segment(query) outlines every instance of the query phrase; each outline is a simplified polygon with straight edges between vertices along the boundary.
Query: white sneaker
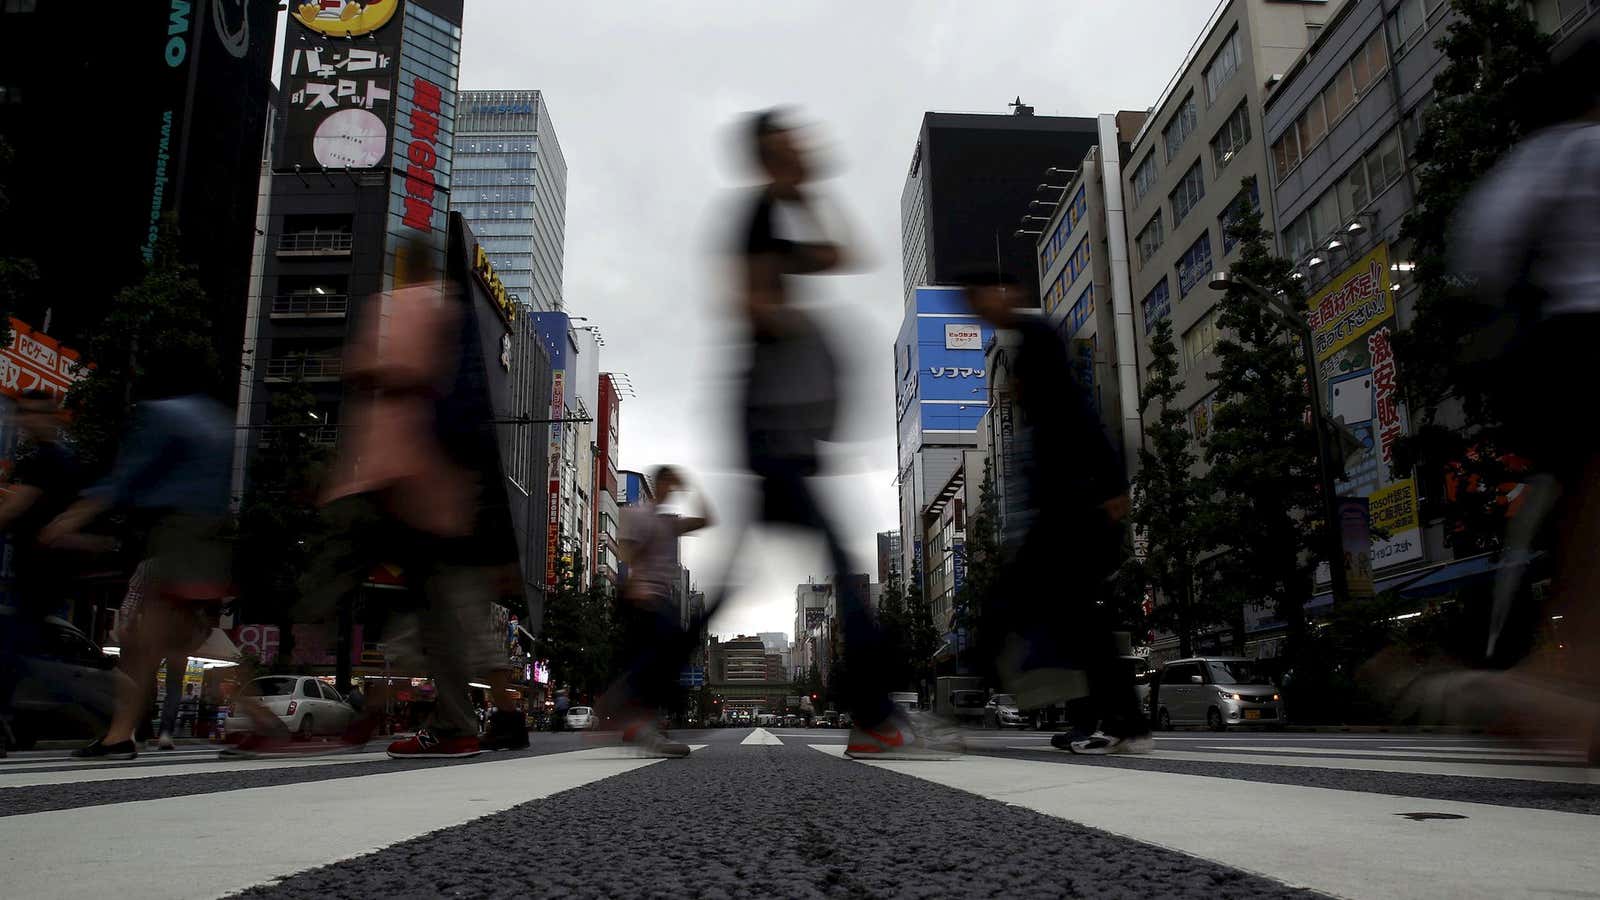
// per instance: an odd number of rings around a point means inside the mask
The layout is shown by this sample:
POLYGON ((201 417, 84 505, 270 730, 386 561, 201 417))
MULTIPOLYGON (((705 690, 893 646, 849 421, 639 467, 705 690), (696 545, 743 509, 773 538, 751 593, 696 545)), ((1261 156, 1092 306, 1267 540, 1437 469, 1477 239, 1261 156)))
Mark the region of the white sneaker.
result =
POLYGON ((1107 734, 1102 731, 1097 731, 1088 737, 1071 741, 1068 746, 1070 752, 1081 755, 1142 754, 1152 753, 1154 749, 1154 741, 1152 735, 1142 735, 1124 738, 1107 734))
POLYGON ((175 749, 175 743, 171 734, 167 732, 162 732, 158 739, 158 747, 162 750, 171 750, 175 749))

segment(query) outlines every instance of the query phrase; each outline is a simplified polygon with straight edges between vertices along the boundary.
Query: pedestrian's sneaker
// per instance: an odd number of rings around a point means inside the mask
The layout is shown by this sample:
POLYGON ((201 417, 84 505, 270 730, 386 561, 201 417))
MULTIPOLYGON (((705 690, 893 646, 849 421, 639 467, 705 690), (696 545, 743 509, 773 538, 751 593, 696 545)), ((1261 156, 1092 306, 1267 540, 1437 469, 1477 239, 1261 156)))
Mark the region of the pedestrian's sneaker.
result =
POLYGON ((1100 730, 1089 736, 1074 740, 1058 742, 1056 738, 1063 738, 1067 735, 1059 735, 1052 739, 1052 745, 1060 748, 1064 742, 1071 753, 1083 755, 1146 754, 1153 752, 1154 748, 1153 737, 1147 734, 1124 737, 1111 735, 1100 730))
POLYGON ((219 758, 230 759, 295 758, 334 755, 359 749, 359 745, 353 746, 325 741, 295 741, 287 731, 264 734, 258 733, 246 733, 237 743, 224 748, 219 753, 219 758))
POLYGON ((441 737, 436 736, 426 729, 421 729, 411 737, 395 741, 388 746, 387 753, 391 758, 400 759, 456 758, 475 757, 484 751, 476 736, 441 737))
POLYGON ((864 760, 946 760, 959 758, 965 751, 964 741, 958 735, 951 733, 935 733, 929 728, 914 729, 910 723, 898 717, 892 717, 876 727, 855 726, 851 730, 845 753, 848 758, 864 760))
POLYGON ((514 711, 497 711, 491 716, 484 740, 484 750, 514 750, 527 749, 530 745, 527 728, 522 714, 514 711))
POLYGON ((632 748, 642 756, 669 758, 684 758, 690 756, 691 750, 688 745, 672 739, 662 730, 652 724, 638 724, 626 728, 622 733, 623 744, 632 748))
POLYGON ((101 759, 132 760, 138 756, 138 747, 136 742, 130 739, 107 745, 102 739, 96 739, 88 745, 71 752, 71 757, 79 759, 101 759))
POLYGON ((160 735, 158 741, 158 748, 161 750, 175 750, 175 743, 173 737, 170 732, 163 731, 160 735))

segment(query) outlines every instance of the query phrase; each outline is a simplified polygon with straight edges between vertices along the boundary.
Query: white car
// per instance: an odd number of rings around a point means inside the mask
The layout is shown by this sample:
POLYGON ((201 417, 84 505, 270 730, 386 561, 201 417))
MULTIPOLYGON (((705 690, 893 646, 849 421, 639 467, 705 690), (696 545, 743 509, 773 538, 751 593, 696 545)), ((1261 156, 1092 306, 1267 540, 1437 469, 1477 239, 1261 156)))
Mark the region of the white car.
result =
MULTIPOLYGON (((306 738, 316 735, 342 735, 357 712, 330 686, 311 676, 263 676, 253 680, 246 689, 246 695, 255 698, 280 720, 295 737, 306 738)), ((249 716, 235 714, 227 717, 224 726, 226 732, 246 732, 254 730, 249 716)))
POLYGON ((571 730, 594 730, 598 725, 598 718, 591 707, 583 706, 576 706, 569 709, 566 715, 566 729, 571 730))

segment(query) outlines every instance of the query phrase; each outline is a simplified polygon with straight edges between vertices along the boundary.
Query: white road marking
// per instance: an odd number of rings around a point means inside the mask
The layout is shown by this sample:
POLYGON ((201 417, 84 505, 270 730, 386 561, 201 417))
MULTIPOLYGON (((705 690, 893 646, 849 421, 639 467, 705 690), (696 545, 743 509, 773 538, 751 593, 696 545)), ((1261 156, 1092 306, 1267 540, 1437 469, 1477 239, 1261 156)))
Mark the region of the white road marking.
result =
MULTIPOLYGON (((1592 851, 1600 835, 1600 818, 1579 814, 1266 783, 1250 783, 1145 770, 1068 765, 990 757, 971 757, 939 763, 864 763, 1256 873, 1293 885, 1349 898, 1387 898, 1401 894, 1417 900, 1585 895, 1600 883, 1600 859, 1592 851), (1411 821, 1401 816, 1418 811, 1467 816, 1459 820, 1411 821)), ((811 745, 820 752, 843 757, 840 746, 811 745)))
POLYGON ((451 827, 525 803, 664 761, 659 759, 617 758, 612 747, 579 751, 214 793, 201 798, 184 796, 6 817, 6 839, 0 843, 0 869, 6 872, 6 891, 10 896, 68 898, 168 898, 178 884, 188 893, 222 896, 305 870, 371 852, 443 828, 451 827))
MULTIPOLYGON (((1397 773, 1506 779, 1555 783, 1600 784, 1600 770, 1546 766, 1520 766, 1489 761, 1483 762, 1376 759, 1330 756, 1287 757, 1279 755, 1224 752, 1205 752, 1163 749, 1158 746, 1155 755, 1137 758, 1293 767, 1323 768, 1397 773)), ((1037 751, 1037 746, 1013 746, 1006 749, 1037 751)))
POLYGON ((758 745, 782 745, 782 740, 764 728, 759 727, 754 730, 740 742, 741 746, 758 745))
POLYGON ((97 768, 44 772, 23 770, 0 772, 0 788, 84 783, 159 777, 168 777, 318 766, 340 765, 386 759, 386 752, 373 752, 328 756, 243 760, 218 760, 212 753, 213 761, 155 766, 130 765, 126 762, 116 765, 108 764, 97 768))
POLYGON ((1304 746, 1228 746, 1202 746, 1194 749, 1252 753, 1294 753, 1327 754, 1346 756, 1405 756, 1453 760, 1459 760, 1462 755, 1481 756, 1494 762, 1581 762, 1583 758, 1580 754, 1533 753, 1499 750, 1452 749, 1446 750, 1431 748, 1406 749, 1402 748, 1369 749, 1320 748, 1304 746))
MULTIPOLYGON (((129 764, 129 760, 101 759, 81 759, 59 756, 45 756, 26 758, 12 756, 4 760, 0 767, 0 774, 15 771, 24 771, 45 766, 61 766, 66 765, 87 767, 96 766, 116 766, 129 764)), ((161 761, 169 761, 194 758, 216 758, 220 747, 213 747, 208 749, 142 753, 138 758, 141 762, 161 761)))

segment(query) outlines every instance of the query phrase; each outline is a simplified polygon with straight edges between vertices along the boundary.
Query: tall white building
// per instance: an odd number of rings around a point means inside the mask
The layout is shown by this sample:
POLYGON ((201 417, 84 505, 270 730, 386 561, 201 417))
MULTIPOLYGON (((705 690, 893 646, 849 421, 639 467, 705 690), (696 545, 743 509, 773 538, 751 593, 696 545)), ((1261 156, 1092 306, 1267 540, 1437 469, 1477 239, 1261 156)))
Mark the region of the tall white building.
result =
POLYGON ((567 168, 542 92, 534 90, 462 91, 459 95, 453 158, 454 174, 451 208, 465 216, 503 283, 523 304, 545 313, 563 308, 563 266, 567 168))

